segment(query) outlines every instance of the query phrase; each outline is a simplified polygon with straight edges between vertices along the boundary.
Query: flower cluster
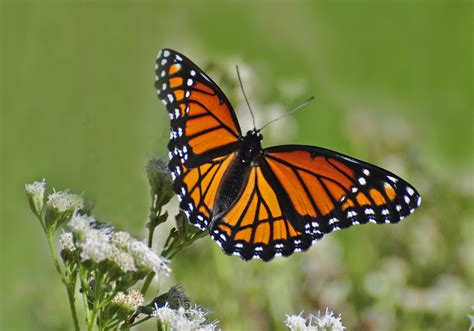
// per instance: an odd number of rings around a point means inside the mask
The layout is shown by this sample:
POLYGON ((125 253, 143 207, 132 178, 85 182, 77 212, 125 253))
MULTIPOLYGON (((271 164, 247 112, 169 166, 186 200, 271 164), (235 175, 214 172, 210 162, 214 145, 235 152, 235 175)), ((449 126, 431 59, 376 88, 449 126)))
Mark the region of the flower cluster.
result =
POLYGON ((301 313, 298 315, 287 315, 285 322, 288 327, 291 331, 342 331, 346 328, 342 324, 341 320, 341 316, 334 316, 333 312, 327 309, 323 315, 318 311, 317 315, 310 314, 307 318, 304 318, 301 313))
POLYGON ((172 309, 167 305, 160 307, 156 306, 152 314, 153 317, 160 321, 165 330, 178 331, 211 331, 216 330, 217 322, 208 323, 206 318, 207 312, 196 306, 188 308, 180 307, 177 309, 172 309))
POLYGON ((122 306, 126 309, 130 310, 131 311, 137 311, 138 308, 144 304, 144 297, 142 293, 135 289, 132 289, 129 293, 119 292, 117 293, 112 301, 112 303, 122 306))
POLYGON ((61 235, 60 242, 62 251, 66 250, 70 252, 78 250, 81 262, 85 262, 89 261, 98 264, 104 262, 108 262, 114 264, 117 270, 123 273, 132 272, 154 272, 157 276, 161 274, 168 276, 171 270, 168 265, 168 260, 161 257, 144 243, 132 237, 127 232, 114 232, 113 227, 102 226, 92 217, 75 213, 68 224, 68 227, 71 232, 65 232, 61 235))

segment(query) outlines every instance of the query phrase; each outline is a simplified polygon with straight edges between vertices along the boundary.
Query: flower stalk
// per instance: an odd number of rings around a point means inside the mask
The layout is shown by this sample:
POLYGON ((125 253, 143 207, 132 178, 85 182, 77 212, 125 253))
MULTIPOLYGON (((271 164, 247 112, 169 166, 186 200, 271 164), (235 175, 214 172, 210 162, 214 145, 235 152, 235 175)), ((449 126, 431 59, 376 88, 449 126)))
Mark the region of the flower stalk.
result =
MULTIPOLYGON (((168 212, 163 209, 173 195, 171 187, 172 181, 166 165, 162 160, 151 159, 146 169, 150 186, 151 204, 148 224, 148 239, 146 243, 136 239, 126 232, 115 230, 113 226, 101 223, 90 214, 93 204, 85 201, 81 196, 64 191, 54 191, 46 196, 46 180, 25 185, 25 189, 30 207, 39 222, 47 240, 49 250, 56 270, 66 290, 73 323, 74 330, 107 330, 132 327, 154 318, 153 312, 156 305, 176 308, 189 307, 189 301, 180 287, 173 287, 167 292, 152 299, 150 304, 145 305, 145 297, 154 279, 170 275, 169 259, 182 249, 201 237, 181 213, 176 218, 176 227, 172 229, 165 245, 166 250, 158 255, 153 249, 153 240, 156 228, 168 220, 168 212), (76 303, 77 283, 80 284, 80 294, 85 317, 85 325, 81 327, 78 317, 76 303), (59 236, 60 255, 56 252, 55 242, 59 236), (143 281, 141 292, 133 288, 143 281), (134 321, 140 316, 140 320, 134 321)), ((161 328, 166 325, 158 321, 161 328)))

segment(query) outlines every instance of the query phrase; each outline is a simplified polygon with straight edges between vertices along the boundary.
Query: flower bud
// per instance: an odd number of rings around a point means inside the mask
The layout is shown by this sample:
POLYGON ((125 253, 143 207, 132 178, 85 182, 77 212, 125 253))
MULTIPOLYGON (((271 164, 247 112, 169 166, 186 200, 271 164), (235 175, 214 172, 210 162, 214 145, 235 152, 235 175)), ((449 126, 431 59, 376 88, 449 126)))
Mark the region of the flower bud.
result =
POLYGON ((44 206, 44 196, 46 184, 45 179, 40 182, 36 181, 30 184, 25 184, 25 189, 31 209, 37 216, 40 216, 44 206))
POLYGON ((60 226, 71 218, 74 212, 83 208, 84 204, 83 198, 81 196, 64 192, 58 191, 60 192, 55 192, 49 195, 46 205, 45 225, 48 230, 53 232, 60 226))
POLYGON ((162 160, 157 159, 153 158, 149 162, 146 167, 146 171, 151 188, 150 193, 153 200, 153 207, 158 210, 169 202, 173 195, 172 188, 172 179, 166 163, 162 160))

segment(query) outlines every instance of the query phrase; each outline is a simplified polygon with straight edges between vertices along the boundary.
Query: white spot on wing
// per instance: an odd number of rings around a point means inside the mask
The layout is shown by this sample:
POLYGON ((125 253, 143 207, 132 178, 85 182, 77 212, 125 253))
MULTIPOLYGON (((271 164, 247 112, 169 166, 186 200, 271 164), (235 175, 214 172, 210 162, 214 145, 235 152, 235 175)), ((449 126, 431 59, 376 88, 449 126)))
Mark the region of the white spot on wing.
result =
POLYGON ((406 195, 405 194, 404 199, 405 203, 408 204, 410 203, 410 198, 406 195))
POLYGON ((358 214, 354 211, 348 211, 347 216, 349 218, 356 216, 358 214))
POLYGON ((398 180, 394 177, 392 176, 387 176, 388 179, 394 183, 397 183, 398 180))

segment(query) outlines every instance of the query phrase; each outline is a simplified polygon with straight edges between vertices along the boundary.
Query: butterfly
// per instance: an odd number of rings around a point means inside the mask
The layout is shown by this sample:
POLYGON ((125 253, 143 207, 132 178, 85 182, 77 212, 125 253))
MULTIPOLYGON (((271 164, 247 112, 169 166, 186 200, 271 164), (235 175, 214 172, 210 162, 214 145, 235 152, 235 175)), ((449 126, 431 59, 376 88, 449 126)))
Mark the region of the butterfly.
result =
POLYGON ((304 251, 326 234, 358 224, 373 223, 397 223, 416 209, 421 204, 421 199, 415 188, 393 173, 373 165, 340 153, 319 147, 299 145, 287 145, 262 148, 262 133, 255 128, 243 135, 234 111, 228 99, 216 83, 184 55, 170 49, 164 49, 159 52, 155 65, 157 95, 167 109, 171 124, 169 151, 169 168, 173 181, 173 189, 180 201, 180 206, 192 224, 200 229, 209 231, 211 236, 227 254, 238 255, 246 261, 255 258, 267 261, 276 256, 288 256, 295 252, 304 251))

